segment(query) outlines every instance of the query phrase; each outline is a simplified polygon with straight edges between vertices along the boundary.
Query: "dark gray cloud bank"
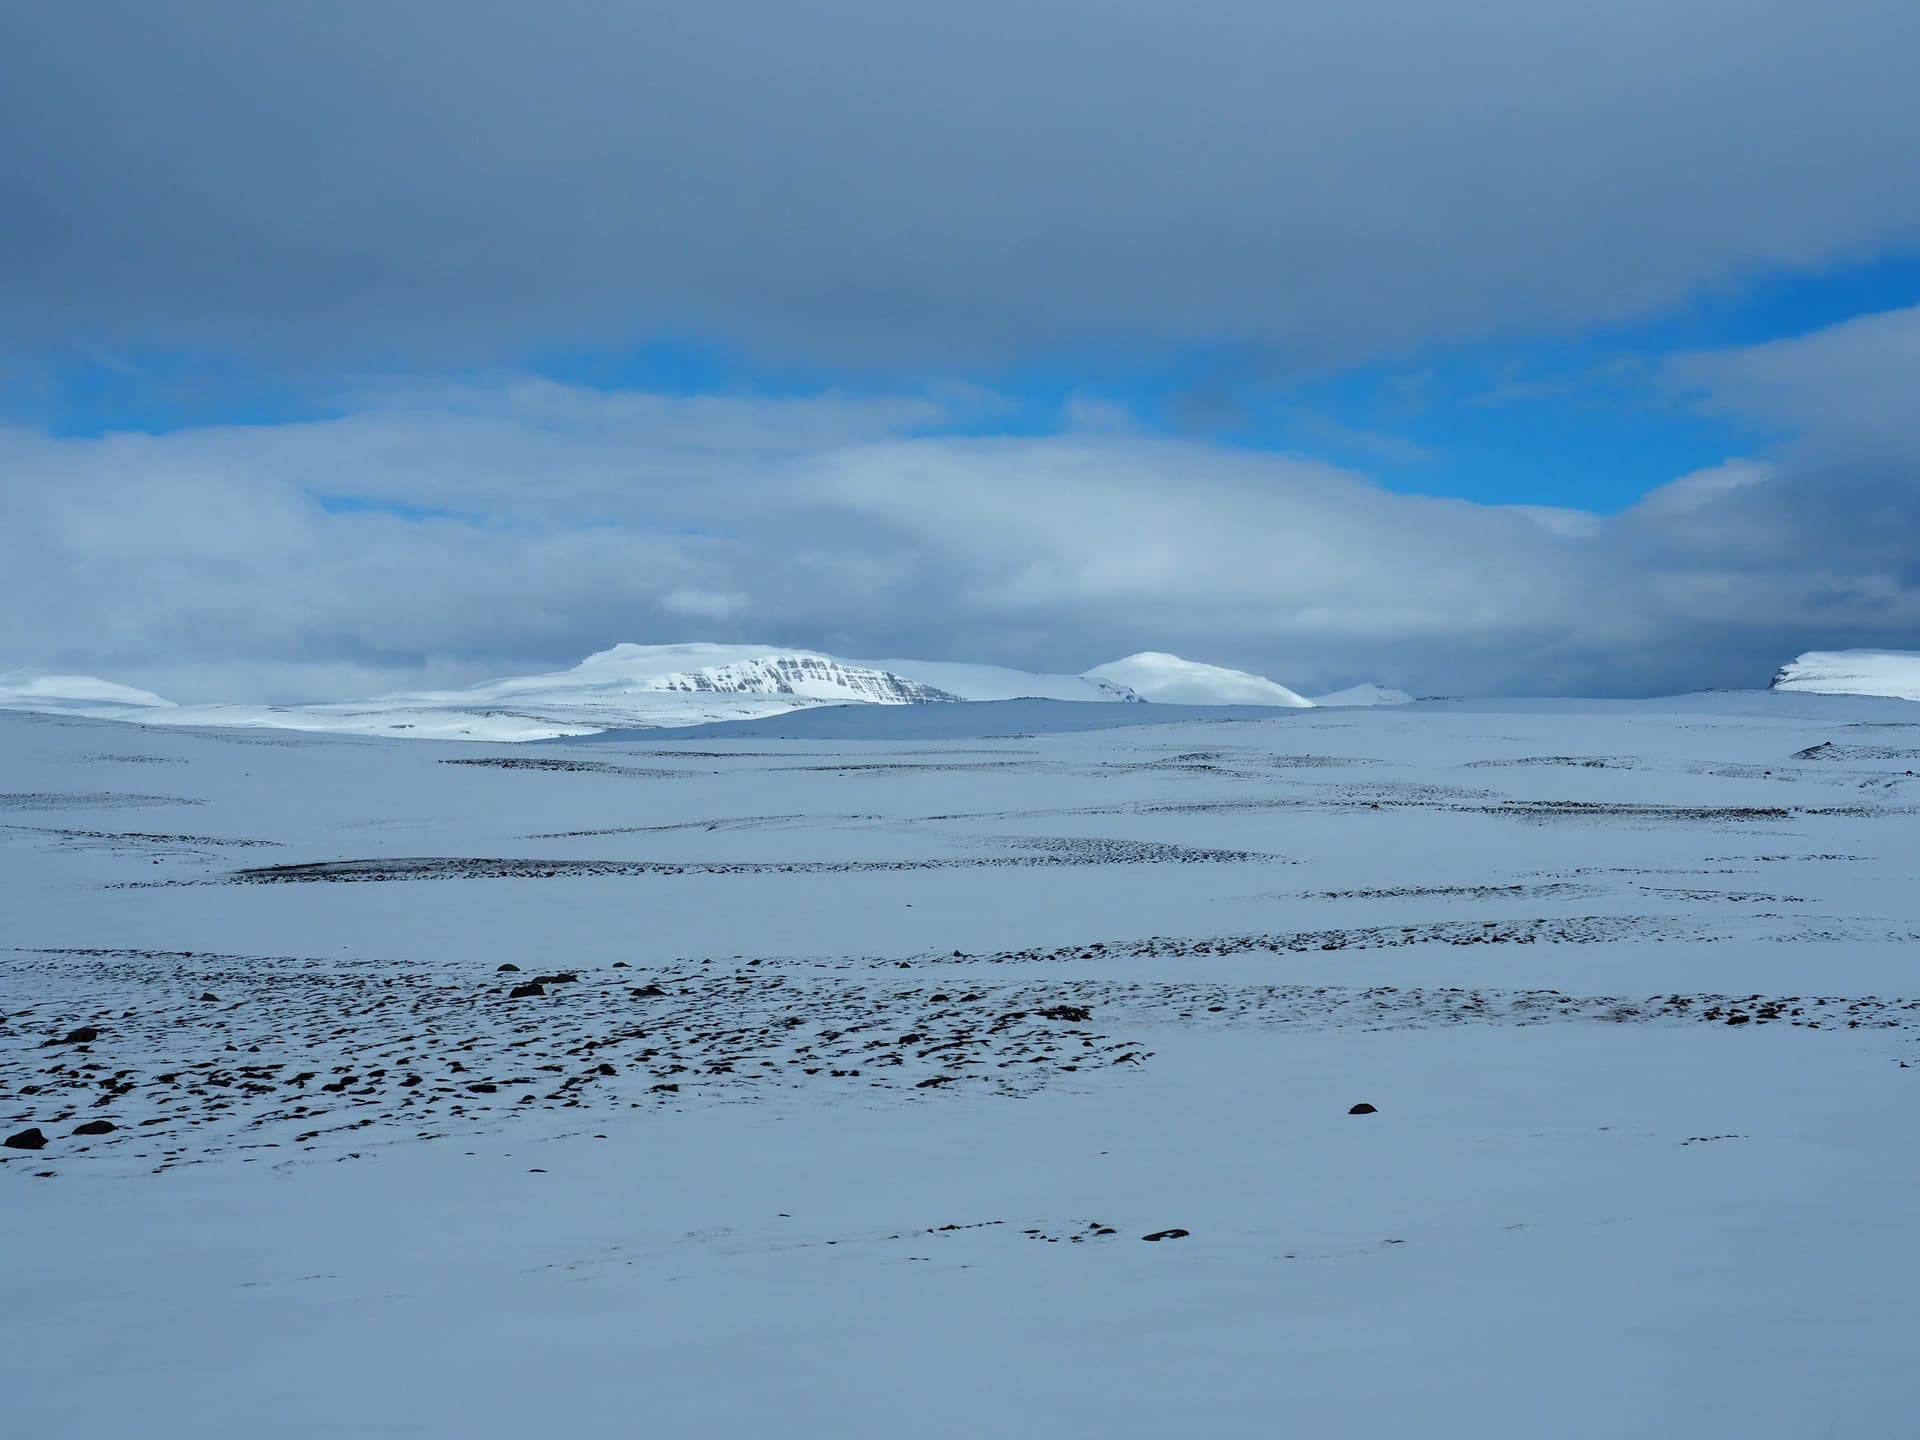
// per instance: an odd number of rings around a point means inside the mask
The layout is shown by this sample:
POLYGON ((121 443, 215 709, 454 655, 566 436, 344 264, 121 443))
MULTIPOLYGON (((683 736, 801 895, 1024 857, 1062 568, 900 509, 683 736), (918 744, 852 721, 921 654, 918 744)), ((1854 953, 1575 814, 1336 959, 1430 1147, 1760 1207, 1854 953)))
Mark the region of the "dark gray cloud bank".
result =
POLYGON ((1913 55, 1920 50, 1920 9, 1905 0, 1678 0, 1287 3, 1283 0, 982 0, 940 5, 878 0, 703 0, 693 4, 386 0, 106 0, 8 7, 0 21, 1 294, 11 339, 194 340, 496 360, 524 346, 612 338, 667 325, 801 358, 945 363, 1111 339, 1242 341, 1308 365, 1404 343, 1619 320, 1771 266, 1816 265, 1920 235, 1913 55))
MULTIPOLYGON (((807 363, 949 368, 1110 341, 1226 342, 1307 369, 1488 335, 1558 333, 1635 316, 1770 267, 1809 267, 1883 251, 1920 236, 1920 88, 1911 83, 1920 9, 1908 3, 1355 4, 710 4, 124 4, 9 7, 0 19, 0 367, 47 348, 202 343, 283 364, 380 355, 417 374, 670 327, 807 363)), ((1308 457, 1261 455, 1144 434, 1090 402, 1055 437, 926 438, 955 419, 990 420, 994 398, 962 391, 797 399, 601 394, 518 380, 361 384, 324 423, 68 440, 0 429, 0 664, 86 669, 189 698, 304 698, 558 664, 620 640, 765 639, 861 655, 919 654, 1076 669, 1142 647, 1258 669, 1302 690, 1373 678, 1422 690, 1622 693, 1756 682, 1802 647, 1920 642, 1920 312, 1901 311, 1776 344, 1666 358, 1656 370, 1662 395, 1777 426, 1779 448, 1676 481, 1615 518, 1398 495, 1308 457)))

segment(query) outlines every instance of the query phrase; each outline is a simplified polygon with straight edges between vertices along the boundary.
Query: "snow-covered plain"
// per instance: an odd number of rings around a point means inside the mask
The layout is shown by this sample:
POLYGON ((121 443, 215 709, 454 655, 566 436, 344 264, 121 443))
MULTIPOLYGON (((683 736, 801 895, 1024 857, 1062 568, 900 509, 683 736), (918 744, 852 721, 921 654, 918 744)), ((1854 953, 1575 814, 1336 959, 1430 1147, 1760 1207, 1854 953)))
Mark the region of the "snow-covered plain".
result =
POLYGON ((1920 724, 1896 703, 1756 693, 1634 703, 1508 702, 1288 711, 1071 733, 890 738, 866 713, 861 734, 487 746, 0 714, 0 1131, 40 1130, 45 1148, 0 1150, 6 1427, 19 1436, 1228 1436, 1881 1437, 1913 1434, 1920 1296, 1915 1107, 1920 1095, 1920 724))

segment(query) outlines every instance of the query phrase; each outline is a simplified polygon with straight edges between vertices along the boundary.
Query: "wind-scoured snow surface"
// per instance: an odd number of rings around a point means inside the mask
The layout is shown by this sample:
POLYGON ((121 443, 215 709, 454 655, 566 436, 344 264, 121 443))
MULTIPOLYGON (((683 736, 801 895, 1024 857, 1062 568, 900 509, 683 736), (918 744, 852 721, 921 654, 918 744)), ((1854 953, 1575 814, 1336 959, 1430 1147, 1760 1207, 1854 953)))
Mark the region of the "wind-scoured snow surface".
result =
POLYGON ((1828 652, 1806 652, 1781 669, 1773 679, 1773 688, 1793 692, 1839 695, 1873 696, 1920 701, 1920 652, 1848 650, 1828 652))
POLYGON ((1593 705, 1563 701, 1305 710, 1104 730, 938 739, 876 724, 975 706, 865 706, 863 737, 652 739, 500 746, 0 715, 0 1137, 38 1132, 43 1148, 0 1148, 7 1339, 0 1361, 8 1433, 96 1437, 969 1436, 1877 1437, 1912 1433, 1920 1099, 1920 720, 1896 702, 1760 693, 1593 705))

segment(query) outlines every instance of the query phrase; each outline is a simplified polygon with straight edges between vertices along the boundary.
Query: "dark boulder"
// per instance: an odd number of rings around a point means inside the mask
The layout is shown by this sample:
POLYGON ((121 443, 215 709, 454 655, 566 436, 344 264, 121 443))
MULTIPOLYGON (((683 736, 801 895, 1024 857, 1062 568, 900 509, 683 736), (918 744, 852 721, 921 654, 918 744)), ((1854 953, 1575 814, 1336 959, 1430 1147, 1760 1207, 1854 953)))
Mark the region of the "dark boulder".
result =
POLYGON ((76 1136, 95 1136, 111 1133, 117 1128, 112 1122, 105 1120, 94 1120, 82 1124, 76 1127, 71 1133, 76 1136))
POLYGON ((1183 1228, 1172 1228, 1150 1233, 1141 1237, 1144 1241, 1155 1242, 1189 1237, 1190 1232, 1183 1228))
POLYGON ((39 1150, 48 1143, 47 1138, 39 1128, 33 1127, 7 1137, 1 1144, 8 1148, 24 1150, 39 1150))
POLYGON ((536 981, 514 986, 509 993, 509 998, 515 999, 542 996, 546 994, 545 986, 536 981))
POLYGON ((1354 1105, 1348 1111, 1348 1115, 1361 1115, 1377 1113, 1377 1108, 1369 1103, 1362 1102, 1354 1105))

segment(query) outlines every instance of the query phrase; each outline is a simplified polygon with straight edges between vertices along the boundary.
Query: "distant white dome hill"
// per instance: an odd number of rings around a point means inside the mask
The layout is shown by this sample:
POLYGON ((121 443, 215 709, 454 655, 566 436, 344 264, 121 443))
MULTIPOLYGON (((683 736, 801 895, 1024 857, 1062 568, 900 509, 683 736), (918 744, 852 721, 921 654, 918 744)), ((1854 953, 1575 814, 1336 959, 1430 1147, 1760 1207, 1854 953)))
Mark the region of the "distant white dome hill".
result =
POLYGON ((1201 705, 1254 705, 1293 708, 1311 708, 1314 702, 1280 684, 1257 674, 1190 661, 1162 652, 1143 652, 1088 670, 1085 676, 1128 687, 1143 699, 1158 703, 1201 705))
POLYGON ((1370 683, 1365 683, 1346 688, 1336 692, 1314 697, 1314 704, 1321 707, 1347 707, 1397 705, 1411 703, 1415 697, 1405 691, 1370 683))

